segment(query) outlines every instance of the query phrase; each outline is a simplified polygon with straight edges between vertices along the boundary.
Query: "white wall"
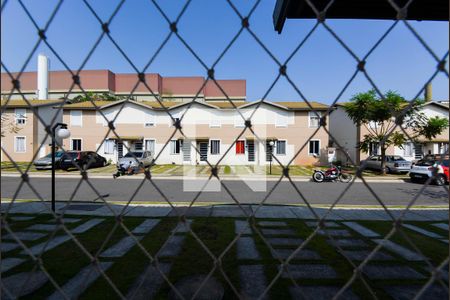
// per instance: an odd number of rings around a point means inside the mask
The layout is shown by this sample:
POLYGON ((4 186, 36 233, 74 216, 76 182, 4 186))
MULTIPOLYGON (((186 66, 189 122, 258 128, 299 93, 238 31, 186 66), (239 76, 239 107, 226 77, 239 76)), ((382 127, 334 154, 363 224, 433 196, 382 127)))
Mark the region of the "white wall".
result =
POLYGON ((419 111, 421 112, 425 114, 426 114, 427 117, 434 117, 438 116, 444 118, 449 118, 449 113, 446 109, 438 107, 434 105, 426 105, 419 111))
MULTIPOLYGON (((49 144, 51 144, 51 136, 49 135, 46 137, 45 125, 50 125, 56 114, 56 120, 51 124, 55 124, 62 121, 62 110, 59 111, 51 106, 42 106, 37 108, 38 114, 45 124, 43 124, 40 120, 37 120, 37 137, 36 141, 37 141, 36 149, 39 153, 37 157, 41 157, 48 154, 45 150, 47 149, 49 144), (38 148, 42 144, 43 146, 39 151, 38 148)), ((37 118, 37 115, 34 117, 37 118)))
POLYGON ((332 146, 336 147, 336 156, 337 160, 341 160, 342 162, 346 162, 347 158, 345 154, 345 150, 351 158, 355 163, 357 150, 357 136, 356 138, 357 130, 356 126, 353 122, 347 115, 345 111, 342 107, 338 106, 336 110, 333 110, 329 116, 329 130, 332 136, 333 137, 329 136, 332 141, 332 137, 336 140, 343 149, 339 149, 336 143, 332 146))

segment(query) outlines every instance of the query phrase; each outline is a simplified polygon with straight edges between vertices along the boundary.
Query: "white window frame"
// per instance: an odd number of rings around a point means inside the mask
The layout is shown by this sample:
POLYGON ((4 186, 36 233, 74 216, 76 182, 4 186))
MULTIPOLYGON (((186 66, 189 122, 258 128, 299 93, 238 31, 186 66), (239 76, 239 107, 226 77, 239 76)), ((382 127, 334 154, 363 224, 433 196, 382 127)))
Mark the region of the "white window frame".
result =
POLYGON ((209 142, 210 152, 209 150, 210 154, 211 155, 220 155, 221 153, 221 140, 219 139, 210 139, 209 142), (219 143, 219 147, 218 151, 219 149, 218 153, 212 153, 213 148, 212 147, 212 142, 214 141, 218 141, 219 143))
POLYGON ((17 153, 26 153, 27 149, 26 144, 26 136, 15 136, 14 139, 14 152, 17 153), (24 144, 24 151, 17 151, 17 141, 19 138, 23 138, 24 144))
POLYGON ((368 123, 368 127, 372 129, 377 129, 378 125, 377 122, 373 121, 369 121, 368 123))
POLYGON ((379 142, 373 142, 369 144, 369 148, 367 153, 372 156, 375 155, 381 155, 381 151, 380 144, 379 142), (376 145, 376 147, 373 146, 376 145))
POLYGON ((104 143, 104 147, 103 145, 104 150, 104 154, 114 154, 115 148, 116 145, 115 140, 111 139, 106 139, 104 143), (112 152, 107 151, 107 144, 112 142, 113 143, 112 150, 112 152))
POLYGON ((281 140, 276 140, 275 143, 275 155, 280 156, 285 156, 287 152, 287 140, 279 139, 281 140), (278 143, 280 142, 284 142, 284 153, 278 153, 279 146, 278 143))
POLYGON ((70 141, 70 149, 73 151, 83 151, 83 145, 84 143, 82 138, 78 138, 74 137, 75 138, 71 138, 70 141), (81 146, 80 148, 82 149, 78 150, 74 150, 73 147, 73 140, 80 140, 81 142, 81 146))
POLYGON ((144 146, 145 146, 143 142, 144 141, 140 141, 136 140, 138 141, 134 141, 134 143, 132 143, 132 147, 134 151, 144 151, 144 146), (143 147, 139 150, 140 149, 136 149, 136 144, 141 144, 142 146, 143 147))
POLYGON ((403 147, 403 156, 408 157, 413 157, 415 154, 415 150, 414 143, 412 142, 406 142, 403 147), (406 152, 408 144, 410 145, 411 152, 409 154, 406 152))
POLYGON ((18 125, 26 125, 27 121, 27 109, 25 108, 16 108, 14 114, 15 112, 15 124, 18 125), (24 113, 22 114, 18 113, 19 111, 23 111, 24 113), (19 123, 19 121, 23 121, 23 123, 19 123), (21 115, 21 117, 18 117, 18 115, 21 115))
POLYGON ((147 146, 147 141, 153 141, 154 148, 152 153, 152 155, 155 155, 154 151, 155 153, 156 151, 156 140, 154 139, 147 138, 145 139, 144 140, 144 151, 152 151, 152 150, 147 149, 146 144, 147 146))
POLYGON ((316 128, 320 127, 320 120, 322 117, 322 116, 321 112, 316 112, 310 111, 308 114, 308 122, 309 128, 316 128), (311 123, 313 117, 318 117, 318 125, 316 126, 311 123))
POLYGON ((83 125, 83 111, 81 110, 70 110, 70 126, 82 127, 83 125), (80 124, 74 124, 73 120, 74 118, 73 113, 76 112, 80 112, 80 124))
POLYGON ((321 141, 320 139, 311 139, 308 143, 308 154, 309 156, 313 156, 315 154, 319 155, 320 157, 321 141), (311 152, 311 146, 310 142, 318 142, 319 146, 318 147, 318 153, 315 153, 311 152))
POLYGON ((182 152, 182 144, 181 140, 177 139, 173 139, 175 140, 171 140, 170 143, 169 148, 170 146, 169 152, 170 150, 170 155, 180 155, 182 152), (176 143, 175 145, 172 149, 172 144, 173 142, 178 143, 176 142, 180 143, 178 149, 179 147, 179 153, 175 152, 176 148, 176 143))
POLYGON ((449 146, 449 144, 444 142, 439 142, 438 145, 438 154, 446 154, 448 155, 447 151, 449 146))
POLYGON ((155 115, 146 114, 144 117, 144 127, 147 128, 155 127, 156 125, 156 119, 155 115))

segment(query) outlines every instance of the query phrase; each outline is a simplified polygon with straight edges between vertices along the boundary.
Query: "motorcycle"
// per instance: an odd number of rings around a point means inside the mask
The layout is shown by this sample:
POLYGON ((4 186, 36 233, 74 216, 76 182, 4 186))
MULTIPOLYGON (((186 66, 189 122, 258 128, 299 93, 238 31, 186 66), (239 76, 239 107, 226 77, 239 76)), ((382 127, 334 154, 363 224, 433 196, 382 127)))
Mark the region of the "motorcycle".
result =
POLYGON ((344 172, 343 173, 340 166, 336 166, 332 165, 329 169, 325 170, 314 170, 312 177, 315 182, 334 181, 339 180, 340 182, 347 183, 351 181, 352 179, 352 175, 344 172))

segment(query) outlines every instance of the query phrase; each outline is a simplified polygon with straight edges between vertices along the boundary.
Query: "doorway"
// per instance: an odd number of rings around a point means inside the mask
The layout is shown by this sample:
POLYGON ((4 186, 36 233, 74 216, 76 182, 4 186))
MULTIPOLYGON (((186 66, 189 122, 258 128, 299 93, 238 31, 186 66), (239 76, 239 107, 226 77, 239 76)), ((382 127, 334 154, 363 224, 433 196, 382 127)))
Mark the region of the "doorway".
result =
POLYGON ((208 141, 201 141, 203 142, 198 142, 198 147, 200 154, 200 161, 205 161, 207 160, 208 146, 208 141))

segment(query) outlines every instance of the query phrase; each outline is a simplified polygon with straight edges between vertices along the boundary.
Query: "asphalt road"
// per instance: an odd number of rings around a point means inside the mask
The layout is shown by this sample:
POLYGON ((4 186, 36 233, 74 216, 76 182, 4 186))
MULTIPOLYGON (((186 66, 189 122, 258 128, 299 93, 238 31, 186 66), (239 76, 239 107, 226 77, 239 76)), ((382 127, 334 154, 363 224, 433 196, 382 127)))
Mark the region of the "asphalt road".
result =
MULTIPOLYGON (((108 194, 107 200, 116 201, 129 201, 132 197, 133 201, 160 202, 165 202, 164 194, 171 202, 191 202, 199 192, 187 191, 195 186, 200 187, 205 183, 198 181, 186 181, 174 179, 154 179, 154 183, 158 187, 159 191, 148 181, 124 178, 116 179, 96 179, 88 180, 101 195, 108 194)), ((255 192, 245 182, 225 179, 224 184, 226 188, 222 187, 219 191, 208 191, 202 192, 195 202, 208 202, 235 203, 229 192, 242 203, 258 203, 263 200, 275 184, 274 181, 265 182, 252 181, 254 188, 267 188, 266 191, 255 192)), ((368 185, 386 205, 407 205, 412 200, 422 187, 422 185, 407 182, 385 183, 376 183, 372 182, 368 185)), ((332 204, 350 184, 340 183, 333 183, 295 182, 296 186, 310 204, 332 204)), ((90 185, 83 181, 77 188, 80 180, 76 178, 56 178, 56 200, 68 200, 72 197, 78 201, 90 201, 98 197, 90 185)), ((355 182, 345 193, 338 204, 355 205, 379 205, 378 201, 364 184, 355 182)), ((277 186, 266 200, 266 204, 303 204, 304 202, 291 184, 283 181, 277 186)), ((448 187, 428 186, 416 201, 414 205, 448 205, 448 187)), ((1 176, 1 198, 12 198, 16 192, 21 182, 20 178, 1 176)), ((51 196, 51 178, 30 178, 30 183, 43 198, 49 200, 51 196)), ((35 193, 25 184, 20 189, 16 196, 17 199, 38 199, 35 193)))

